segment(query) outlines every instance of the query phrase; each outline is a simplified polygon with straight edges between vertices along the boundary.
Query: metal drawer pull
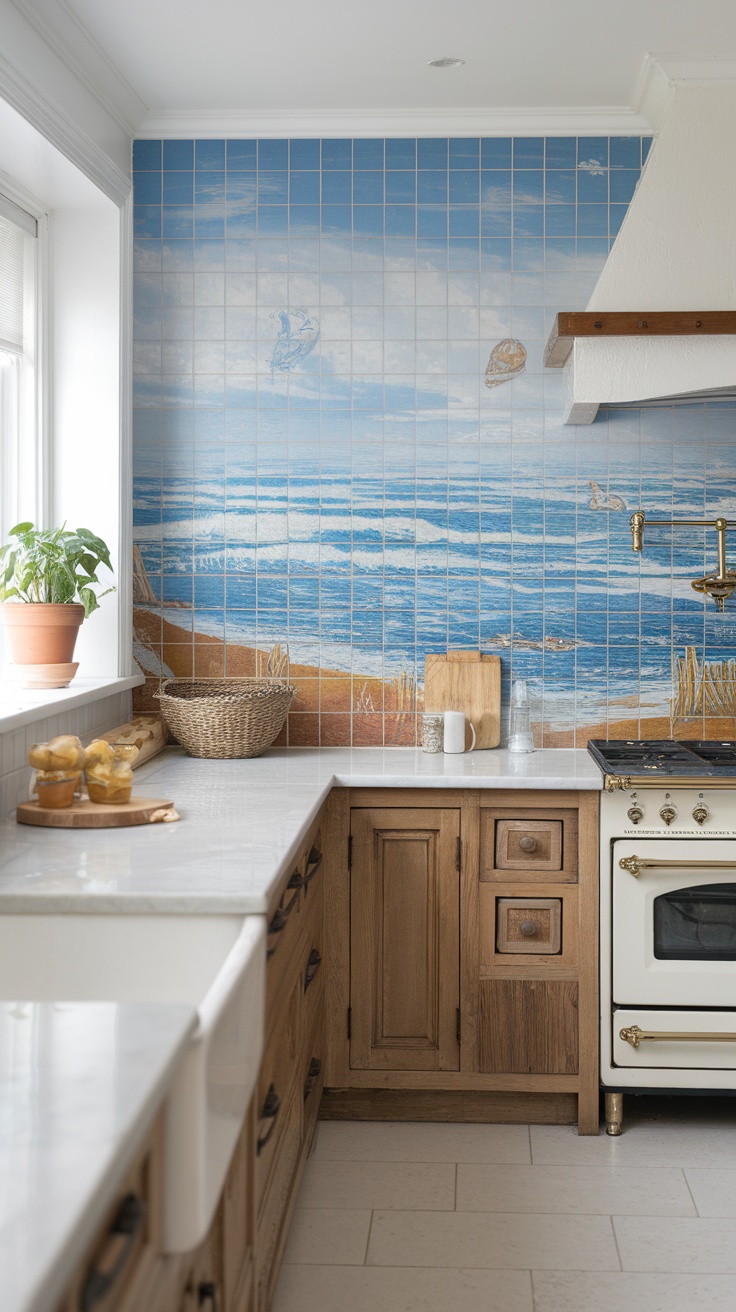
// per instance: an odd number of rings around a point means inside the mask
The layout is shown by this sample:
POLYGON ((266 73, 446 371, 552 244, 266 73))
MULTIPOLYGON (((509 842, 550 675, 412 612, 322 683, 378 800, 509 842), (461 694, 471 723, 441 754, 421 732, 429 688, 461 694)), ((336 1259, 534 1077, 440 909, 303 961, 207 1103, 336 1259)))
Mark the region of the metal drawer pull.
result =
POLYGON ((522 922, 519 927, 522 934, 527 937, 535 936, 539 927, 536 922, 528 920, 522 922))
POLYGON ((310 985, 313 981, 319 969, 322 960, 319 951, 315 948, 310 953, 305 973, 304 988, 304 993, 306 993, 310 985))
POLYGON ((281 1105, 280 1101, 273 1083, 270 1084, 260 1115, 260 1120, 270 1120, 271 1124, 265 1135, 259 1135, 256 1146, 256 1152, 259 1156, 268 1143, 275 1129, 277 1120, 281 1105))
POLYGON ((525 835, 520 838, 519 843, 520 849, 526 853, 532 853, 536 851, 538 844, 537 839, 530 835, 525 835))
POLYGON ((307 872, 302 880, 302 884, 306 894, 308 886, 311 881, 317 874, 323 862, 323 854, 315 847, 312 848, 307 859, 307 872))
POLYGON ((736 1033, 712 1032, 684 1032, 672 1031, 668 1032, 654 1031, 644 1031, 635 1025, 630 1027, 621 1029, 619 1037, 636 1049, 645 1041, 666 1041, 670 1040, 699 1042, 736 1042, 736 1033))
POLYGON ((320 1059, 312 1058, 308 1070, 307 1077, 304 1087, 304 1100, 306 1101, 312 1092, 321 1072, 321 1063, 320 1059))
POLYGON ((644 859, 632 854, 632 856, 619 859, 619 867, 638 878, 641 869, 677 869, 706 870, 711 869, 736 870, 736 861, 687 861, 644 859))
POLYGON ((144 1200, 132 1193, 125 1196, 110 1228, 108 1246, 88 1272, 80 1296, 80 1312, 88 1312, 105 1299, 124 1270, 145 1221, 147 1206, 144 1200))
POLYGON ((198 1288, 198 1299, 199 1307, 202 1308, 207 1302, 212 1312, 218 1312, 217 1287, 213 1281, 201 1282, 198 1288))
MULTIPOLYGON (((276 911, 268 927, 268 937, 282 933, 286 928, 290 914, 299 898, 300 890, 298 886, 288 904, 284 907, 279 907, 276 911)), ((273 956, 279 943, 275 943, 273 947, 267 947, 267 959, 273 956)), ((292 876, 287 888, 294 888, 293 880, 295 876, 292 876)), ((298 875, 296 877, 300 879, 298 875)))

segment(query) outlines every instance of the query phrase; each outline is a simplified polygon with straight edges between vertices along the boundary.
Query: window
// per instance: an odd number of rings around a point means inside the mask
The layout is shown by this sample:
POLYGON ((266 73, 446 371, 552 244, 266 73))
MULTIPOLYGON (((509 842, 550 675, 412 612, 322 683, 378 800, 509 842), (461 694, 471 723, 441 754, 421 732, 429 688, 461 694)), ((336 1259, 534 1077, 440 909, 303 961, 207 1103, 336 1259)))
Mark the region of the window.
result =
POLYGON ((38 492, 40 478, 37 371, 37 350, 38 227, 36 219, 0 192, 0 536, 4 539, 8 529, 21 518, 37 518, 40 507, 38 492))

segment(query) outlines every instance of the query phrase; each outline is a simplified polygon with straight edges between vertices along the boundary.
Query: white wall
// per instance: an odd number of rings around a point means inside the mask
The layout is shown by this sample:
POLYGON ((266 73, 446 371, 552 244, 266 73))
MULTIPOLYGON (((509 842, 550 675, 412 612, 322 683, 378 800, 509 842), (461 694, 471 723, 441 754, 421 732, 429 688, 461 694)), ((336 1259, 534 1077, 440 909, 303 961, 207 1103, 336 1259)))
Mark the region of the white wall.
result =
MULTIPOLYGON (((119 570, 120 485, 120 210, 110 201, 103 210, 55 212, 52 223, 53 309, 52 353, 53 359, 51 520, 55 524, 66 522, 69 527, 86 527, 104 539, 110 548, 117 577, 119 570)), ((113 594, 102 600, 101 609, 82 625, 74 658, 80 661, 80 676, 95 677, 117 675, 118 629, 118 598, 113 594)), ((99 575, 108 585, 115 581, 103 567, 99 575)))

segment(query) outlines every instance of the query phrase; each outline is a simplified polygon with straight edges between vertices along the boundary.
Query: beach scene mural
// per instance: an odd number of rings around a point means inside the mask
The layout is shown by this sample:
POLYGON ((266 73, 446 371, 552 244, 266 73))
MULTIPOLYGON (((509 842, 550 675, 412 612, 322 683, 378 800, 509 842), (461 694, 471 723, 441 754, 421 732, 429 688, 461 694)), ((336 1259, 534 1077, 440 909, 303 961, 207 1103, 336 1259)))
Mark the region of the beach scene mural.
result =
POLYGON ((702 530, 650 530, 643 554, 632 553, 629 515, 640 506, 656 518, 734 515, 736 412, 733 402, 601 410, 593 426, 562 425, 561 375, 542 368, 543 345, 557 311, 584 308, 624 217, 649 151, 648 137, 135 141, 134 614, 135 656, 146 677, 136 709, 152 708, 162 677, 287 677, 298 691, 280 741, 292 745, 414 745, 426 653, 469 647, 501 656, 505 705, 513 676, 529 679, 537 745, 579 745, 600 736, 721 736, 736 711, 736 603, 722 614, 689 587, 715 560, 713 537, 702 530))

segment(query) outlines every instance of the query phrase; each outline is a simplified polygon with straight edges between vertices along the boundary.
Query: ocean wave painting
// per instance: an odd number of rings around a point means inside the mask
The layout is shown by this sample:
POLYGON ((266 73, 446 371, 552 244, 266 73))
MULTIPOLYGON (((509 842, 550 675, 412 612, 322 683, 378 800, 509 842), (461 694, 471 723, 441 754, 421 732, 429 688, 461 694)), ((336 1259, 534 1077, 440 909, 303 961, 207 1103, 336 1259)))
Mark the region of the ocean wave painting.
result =
MULTIPOLYGON (((218 677, 274 672, 288 676, 298 690, 281 742, 296 744, 415 744, 426 653, 456 648, 481 649, 501 656, 505 721, 510 681, 517 675, 529 679, 538 745, 584 745, 589 736, 668 733, 676 700, 672 671, 687 649, 708 670, 736 658, 736 613, 719 616, 689 586, 715 562, 705 532, 652 530, 642 556, 632 553, 628 517, 639 505, 658 518, 733 515, 736 411, 732 402, 601 411, 592 427, 563 427, 560 376, 541 362, 553 314, 587 302, 625 212, 648 151, 648 138, 348 141, 336 155, 330 143, 247 143, 251 168, 225 144, 224 204, 218 178, 199 180, 188 215, 145 204, 135 206, 134 580, 136 655, 147 681, 138 704, 149 704, 161 677, 218 677)), ((700 699, 698 730, 718 732, 712 699, 700 699)), ((148 142, 142 164, 156 162, 148 142)))

